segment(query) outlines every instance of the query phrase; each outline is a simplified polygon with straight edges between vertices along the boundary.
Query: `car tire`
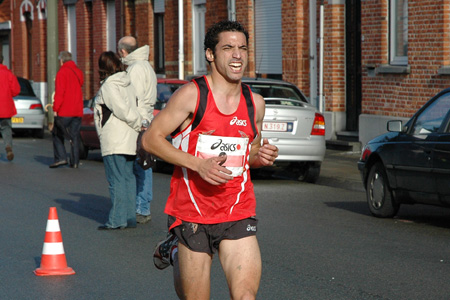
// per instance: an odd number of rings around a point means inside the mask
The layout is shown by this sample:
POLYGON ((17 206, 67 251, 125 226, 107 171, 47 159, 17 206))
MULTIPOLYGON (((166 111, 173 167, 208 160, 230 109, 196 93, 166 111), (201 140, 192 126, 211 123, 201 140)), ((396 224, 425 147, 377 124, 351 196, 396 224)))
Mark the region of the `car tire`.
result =
POLYGON ((33 129, 32 133, 33 137, 41 139, 45 138, 44 137, 44 128, 40 128, 42 129, 33 129))
POLYGON ((88 147, 87 147, 84 145, 82 140, 80 136, 80 141, 79 145, 80 143, 79 150, 79 158, 84 160, 87 159, 89 150, 88 147))
POLYGON ((297 180, 310 183, 316 183, 319 177, 321 168, 321 163, 319 162, 308 162, 301 168, 300 169, 300 174, 297 180))
POLYGON ((388 218, 393 217, 397 214, 400 205, 396 203, 391 190, 385 170, 381 162, 377 162, 371 168, 367 179, 366 186, 366 195, 370 213, 376 217, 383 218, 388 218))

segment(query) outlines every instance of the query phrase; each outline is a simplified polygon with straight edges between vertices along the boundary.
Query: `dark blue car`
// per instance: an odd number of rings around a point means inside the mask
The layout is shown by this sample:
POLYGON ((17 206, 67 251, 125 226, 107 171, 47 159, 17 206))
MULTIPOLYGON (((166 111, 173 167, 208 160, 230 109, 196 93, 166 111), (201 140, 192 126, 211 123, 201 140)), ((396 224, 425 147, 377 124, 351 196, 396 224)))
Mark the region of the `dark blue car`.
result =
POLYGON ((377 217, 392 217, 396 215, 401 204, 413 204, 418 203, 450 207, 450 89, 445 89, 431 99, 403 126, 401 121, 388 121, 387 126, 388 132, 373 139, 365 145, 358 165, 366 191, 366 195, 370 212, 377 217))

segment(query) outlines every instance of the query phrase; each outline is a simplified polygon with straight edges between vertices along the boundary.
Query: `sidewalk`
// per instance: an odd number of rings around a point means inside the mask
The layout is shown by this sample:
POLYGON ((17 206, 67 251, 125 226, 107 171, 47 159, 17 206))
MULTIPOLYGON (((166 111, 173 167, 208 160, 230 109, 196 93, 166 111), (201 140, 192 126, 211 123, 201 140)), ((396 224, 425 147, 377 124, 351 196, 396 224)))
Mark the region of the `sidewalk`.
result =
POLYGON ((360 152, 332 150, 328 149, 327 148, 324 161, 322 163, 320 176, 316 184, 321 185, 343 188, 358 191, 365 191, 357 165, 359 159, 361 154, 360 152))

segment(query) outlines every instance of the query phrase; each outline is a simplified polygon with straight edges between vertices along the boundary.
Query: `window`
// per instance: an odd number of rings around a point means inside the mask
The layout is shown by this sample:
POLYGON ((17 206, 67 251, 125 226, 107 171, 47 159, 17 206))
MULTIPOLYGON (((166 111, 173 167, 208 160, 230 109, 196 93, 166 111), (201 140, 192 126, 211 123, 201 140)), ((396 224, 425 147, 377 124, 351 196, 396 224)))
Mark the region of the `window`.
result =
POLYGON ((450 109, 450 93, 446 93, 434 101, 424 110, 421 113, 417 118, 413 126, 412 131, 414 135, 427 135, 434 132, 437 132, 441 126, 442 122, 446 116, 450 109))
POLYGON ((154 3, 154 49, 155 71, 156 73, 163 74, 165 71, 165 59, 164 50, 165 52, 164 45, 165 42, 164 37, 164 24, 165 4, 164 0, 155 0, 154 3))
POLYGON ((107 40, 107 50, 110 51, 116 52, 117 45, 116 44, 116 18, 115 1, 108 1, 106 2, 107 8, 106 6, 107 18, 106 26, 107 40))
POLYGON ((77 63, 77 36, 76 15, 76 10, 75 5, 67 5, 67 12, 68 24, 67 28, 68 44, 68 50, 72 55, 72 60, 77 63))
POLYGON ((391 0, 390 3, 390 64, 395 65, 408 65, 408 56, 407 58, 408 50, 408 0, 391 0))
POLYGON ((205 74, 207 71, 205 55, 204 46, 205 27, 206 1, 204 0, 195 0, 193 8, 193 30, 194 64, 194 74, 205 74))

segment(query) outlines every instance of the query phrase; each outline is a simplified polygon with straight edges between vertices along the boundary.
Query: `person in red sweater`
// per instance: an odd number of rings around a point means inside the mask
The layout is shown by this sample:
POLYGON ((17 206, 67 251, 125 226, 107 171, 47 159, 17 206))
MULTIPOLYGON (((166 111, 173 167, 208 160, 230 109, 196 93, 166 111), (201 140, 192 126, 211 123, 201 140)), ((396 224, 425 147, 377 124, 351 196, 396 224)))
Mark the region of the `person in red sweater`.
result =
POLYGON ((5 144, 6 148, 7 158, 9 161, 13 160, 14 156, 12 149, 12 126, 11 117, 17 114, 17 113, 13 97, 18 95, 20 92, 20 86, 16 77, 3 63, 3 56, 0 52, 0 132, 5 144))
POLYGON ((61 67, 56 76, 55 85, 55 93, 53 105, 53 110, 55 114, 55 125, 52 132, 54 155, 54 163, 49 166, 51 168, 56 168, 60 166, 68 164, 67 155, 64 144, 64 138, 69 139, 71 148, 70 165, 73 168, 78 168, 79 164, 79 156, 80 134, 81 121, 83 114, 83 101, 82 86, 84 82, 83 72, 78 68, 72 58, 71 52, 61 51, 59 57, 61 67))

